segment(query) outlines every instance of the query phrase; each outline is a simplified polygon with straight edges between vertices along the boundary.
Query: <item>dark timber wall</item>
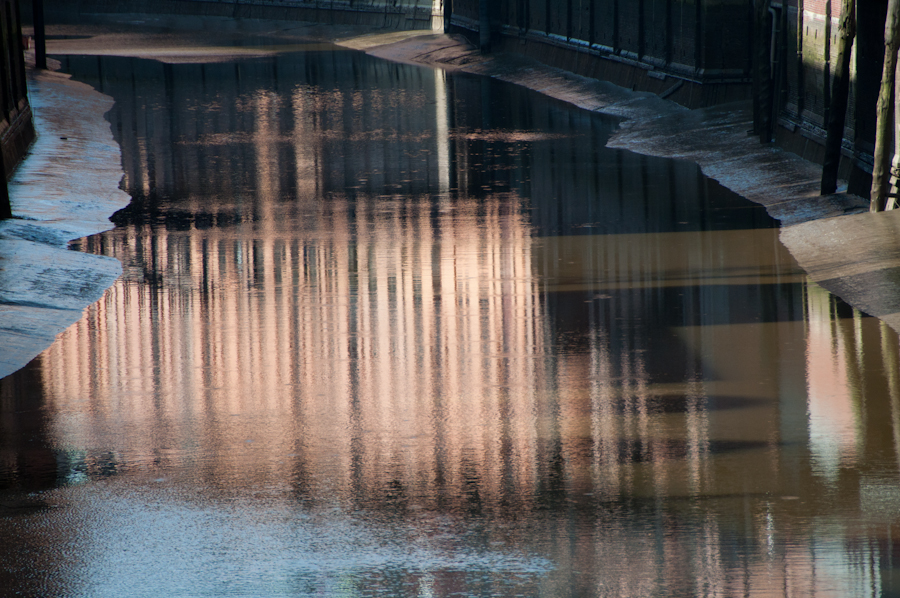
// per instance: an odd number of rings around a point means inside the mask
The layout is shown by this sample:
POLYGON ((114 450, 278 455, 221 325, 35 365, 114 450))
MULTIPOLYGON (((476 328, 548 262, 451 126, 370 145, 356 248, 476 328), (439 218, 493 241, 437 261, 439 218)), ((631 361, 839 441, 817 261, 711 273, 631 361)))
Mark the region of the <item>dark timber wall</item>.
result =
POLYGON ((229 17, 292 20, 340 24, 355 24, 404 29, 431 29, 434 12, 441 14, 441 5, 434 6, 433 0, 155 0, 151 2, 144 0, 44 0, 49 11, 71 13, 152 13, 178 15, 224 16, 229 17))
POLYGON ((0 92, 0 106, 2 106, 2 121, 0 121, 0 138, 7 177, 13 171, 34 138, 34 132, 31 111, 27 96, 25 68, 18 4, 15 0, 0 0, 0 54, 0 77, 2 81, 0 92))
MULTIPOLYGON (((4 176, 8 177, 23 158, 35 136, 30 105, 27 96, 24 56, 23 52, 19 3, 15 0, 0 0, 0 104, 2 119, 0 119, 0 151, 2 155, 4 176)), ((0 196, 0 217, 8 217, 11 213, 7 194, 3 192, 0 196)))
MULTIPOLYGON (((787 30, 782 40, 776 40, 785 46, 783 54, 787 57, 784 78, 774 86, 781 91, 774 99, 779 117, 774 131, 776 140, 779 144, 811 161, 821 163, 824 156, 825 127, 831 102, 832 73, 837 59, 837 42, 841 3, 836 0, 790 0, 784 8, 779 4, 774 4, 776 11, 786 10, 787 30)), ((871 181, 875 135, 875 113, 884 55, 884 34, 887 0, 866 0, 857 2, 857 36, 854 42, 854 54, 851 63, 851 86, 842 146, 841 178, 849 181, 849 191, 868 198, 871 181)))
MULTIPOLYGON (((689 107, 706 106, 749 97, 752 72, 753 13, 751 0, 494 0, 488 3, 493 47, 527 54, 546 63, 590 77, 606 80, 625 87, 658 93, 689 107)), ((481 18, 479 11, 480 0, 452 0, 451 27, 478 32, 481 18)))

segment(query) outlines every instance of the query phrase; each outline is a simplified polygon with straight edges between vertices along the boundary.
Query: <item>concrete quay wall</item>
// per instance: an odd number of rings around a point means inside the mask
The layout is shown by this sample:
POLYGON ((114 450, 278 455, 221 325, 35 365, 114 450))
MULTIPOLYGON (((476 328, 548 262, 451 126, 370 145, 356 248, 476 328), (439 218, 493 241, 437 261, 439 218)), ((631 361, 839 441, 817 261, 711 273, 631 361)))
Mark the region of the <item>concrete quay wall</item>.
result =
POLYGON ((290 20, 339 24, 363 25, 380 28, 411 29, 431 29, 435 23, 442 28, 442 7, 433 0, 156 0, 149 2, 142 0, 45 0, 47 13, 63 14, 96 13, 144 13, 282 20, 290 20))
POLYGON ((35 136, 32 114, 26 91, 26 79, 21 30, 21 21, 19 11, 19 3, 14 0, 1 0, 0 5, 0 60, 4 66, 0 80, 0 147, 6 177, 10 176, 25 155, 35 136))
MULTIPOLYGON (((777 42, 784 47, 785 67, 782 79, 776 83, 781 92, 776 98, 778 119, 774 132, 778 144, 815 163, 821 163, 824 156, 825 126, 831 102, 832 75, 838 59, 837 54, 841 2, 821 0, 793 0, 786 5, 784 36, 777 42)), ((849 183, 848 191, 867 198, 871 184, 876 122, 876 104, 881 77, 884 53, 884 28, 888 0, 872 0, 857 3, 857 31, 850 67, 851 85, 843 138, 840 177, 849 183)))
POLYGON ((503 0, 489 3, 486 16, 480 0, 454 0, 449 21, 453 28, 479 32, 485 21, 491 26, 491 47, 526 54, 545 63, 585 76, 605 80, 629 89, 652 92, 691 108, 713 105, 749 97, 752 77, 754 26, 753 2, 746 0, 503 0))

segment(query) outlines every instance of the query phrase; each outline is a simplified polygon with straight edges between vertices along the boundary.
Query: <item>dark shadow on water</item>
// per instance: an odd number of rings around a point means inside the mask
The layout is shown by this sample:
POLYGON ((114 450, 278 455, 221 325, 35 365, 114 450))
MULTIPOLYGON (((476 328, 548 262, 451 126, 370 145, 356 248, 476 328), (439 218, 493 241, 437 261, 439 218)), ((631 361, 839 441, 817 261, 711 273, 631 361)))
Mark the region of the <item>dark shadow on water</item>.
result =
POLYGON ((645 412, 649 414, 662 414, 685 413, 692 410, 703 411, 714 411, 768 406, 772 403, 771 399, 751 397, 714 396, 694 397, 678 394, 670 394, 666 395, 651 395, 645 399, 636 397, 624 398, 617 404, 617 409, 623 412, 645 412))
POLYGON ((38 359, 15 374, 0 380, 0 415, 4 419, 3 432, 0 436, 0 452, 8 456, 0 462, 0 491, 18 491, 33 492, 57 487, 59 483, 59 471, 56 452, 49 437, 44 400, 44 393, 38 359))
POLYGON ((326 202, 337 196, 356 202, 378 202, 380 197, 431 196, 434 203, 468 204, 498 193, 516 197, 510 208, 527 213, 537 236, 730 230, 776 226, 761 207, 746 201, 704 177, 695 164, 647 157, 604 147, 616 120, 578 110, 533 92, 498 81, 464 75, 444 75, 428 69, 388 63, 353 51, 299 53, 220 64, 166 64, 138 58, 62 56, 63 70, 114 97, 116 104, 108 116, 123 153, 127 188, 135 202, 116 216, 116 224, 149 224, 181 230, 188 226, 227 225, 257 221, 266 202, 282 203, 290 216, 301 217, 309 201, 326 202))

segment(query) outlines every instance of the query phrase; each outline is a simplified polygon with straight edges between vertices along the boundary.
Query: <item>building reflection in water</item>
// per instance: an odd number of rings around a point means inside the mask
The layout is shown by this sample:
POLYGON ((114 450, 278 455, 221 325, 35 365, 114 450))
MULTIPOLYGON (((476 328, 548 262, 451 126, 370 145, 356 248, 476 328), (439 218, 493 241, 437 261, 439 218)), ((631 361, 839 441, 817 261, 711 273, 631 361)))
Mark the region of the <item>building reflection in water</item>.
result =
MULTIPOLYGON (((112 519, 83 539, 103 576, 115 569, 99 547, 113 523, 130 528, 130 538, 158 537, 164 514, 178 514, 210 537, 193 550, 213 553, 224 536, 215 517, 193 518, 178 509, 211 504, 237 511, 227 526, 250 526, 264 539, 272 531, 250 513, 277 513, 306 530, 298 514, 344 513, 394 535, 387 544, 429 546, 454 556, 419 568, 404 560, 336 562, 296 574, 319 591, 346 574, 358 595, 377 587, 424 595, 529 593, 551 595, 876 595, 898 591, 894 541, 900 504, 897 479, 900 390, 897 335, 876 321, 851 311, 805 280, 763 213, 702 178, 695 166, 604 149, 612 123, 494 82, 379 62, 351 52, 301 54, 238 64, 166 65, 129 59, 70 58, 66 68, 117 99, 110 117, 125 154, 126 183, 136 202, 116 217, 117 229, 81 242, 81 249, 121 259, 124 277, 38 361, 49 444, 78 463, 86 481, 98 478, 104 462, 125 485, 178 488, 151 498, 161 514, 112 519)), ((327 515, 328 529, 343 529, 337 515, 327 515)))

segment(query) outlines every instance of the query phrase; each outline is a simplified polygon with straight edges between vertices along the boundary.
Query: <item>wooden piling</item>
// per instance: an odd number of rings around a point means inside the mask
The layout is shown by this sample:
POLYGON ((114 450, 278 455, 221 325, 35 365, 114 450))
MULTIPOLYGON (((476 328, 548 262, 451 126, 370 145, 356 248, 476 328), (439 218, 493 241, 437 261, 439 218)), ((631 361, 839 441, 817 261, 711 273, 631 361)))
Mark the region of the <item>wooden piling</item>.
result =
POLYGON ((828 117, 824 159, 821 183, 821 194, 826 195, 836 192, 839 165, 841 156, 841 148, 850 87, 850 63, 853 41, 856 34, 855 0, 843 0, 838 39, 837 60, 833 75, 833 84, 828 117))
POLYGON ((803 113, 805 106, 805 76, 804 51, 804 17, 805 13, 804 0, 797 0, 796 52, 796 69, 797 77, 796 82, 797 92, 797 114, 802 119, 803 113))
POLYGON ((823 88, 823 99, 826 115, 831 105, 831 101, 832 85, 831 81, 832 73, 832 53, 831 49, 832 27, 832 5, 831 0, 825 0, 825 10, 824 33, 823 40, 824 62, 823 77, 824 81, 823 88))
POLYGON ((43 0, 32 0, 35 52, 35 69, 47 69, 45 25, 43 0))
POLYGON ((770 109, 771 113, 769 117, 769 141, 774 137, 774 130, 781 110, 787 101, 787 70, 786 66, 787 50, 787 9, 783 5, 776 15, 770 13, 771 25, 770 61, 771 67, 770 109))
POLYGON ((771 142, 773 134, 773 102, 770 43, 770 34, 769 9, 771 5, 771 0, 757 0, 755 15, 755 49, 753 87, 754 119, 754 133, 758 134, 763 143, 771 142))
POLYGON ((5 170, 5 162, 3 158, 3 152, 0 150, 0 178, 0 204, 0 220, 12 218, 11 204, 8 189, 8 185, 5 170))
POLYGON ((894 116, 893 120, 894 124, 894 147, 893 156, 889 173, 886 179, 885 186, 887 190, 885 202, 885 210, 892 210, 898 208, 898 176, 900 176, 900 118, 897 117, 900 115, 900 79, 895 70, 894 91, 894 116))
POLYGON ((479 48, 482 53, 486 53, 490 51, 491 36, 490 23, 490 16, 488 0, 479 0, 479 48))
POLYGON ((889 0, 885 29, 885 55, 880 89, 876 109, 876 133, 872 184, 870 196, 870 212, 884 211, 885 206, 889 158, 888 153, 892 140, 891 122, 894 105, 893 100, 898 50, 900 43, 900 0, 889 0))

